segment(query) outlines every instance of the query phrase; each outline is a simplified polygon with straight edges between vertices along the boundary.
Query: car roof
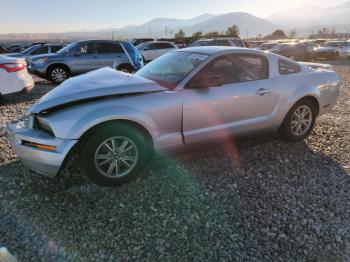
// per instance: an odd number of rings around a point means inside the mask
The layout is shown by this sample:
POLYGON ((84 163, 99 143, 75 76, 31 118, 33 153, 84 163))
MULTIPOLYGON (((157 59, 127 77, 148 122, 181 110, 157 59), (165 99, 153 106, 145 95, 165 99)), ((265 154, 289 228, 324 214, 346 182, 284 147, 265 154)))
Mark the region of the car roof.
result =
POLYGON ((148 41, 143 43, 148 43, 146 44, 151 43, 167 43, 174 44, 172 42, 168 41, 148 41))
POLYGON ((118 43, 124 43, 124 42, 116 40, 81 40, 79 41, 74 42, 77 43, 115 43, 113 44, 118 43))
POLYGON ((200 53, 208 55, 218 54, 220 53, 224 53, 231 50, 232 51, 237 51, 240 53, 260 54, 264 54, 266 53, 261 51, 245 48, 239 47, 219 46, 204 46, 200 47, 191 47, 177 50, 176 52, 186 51, 189 52, 200 53))

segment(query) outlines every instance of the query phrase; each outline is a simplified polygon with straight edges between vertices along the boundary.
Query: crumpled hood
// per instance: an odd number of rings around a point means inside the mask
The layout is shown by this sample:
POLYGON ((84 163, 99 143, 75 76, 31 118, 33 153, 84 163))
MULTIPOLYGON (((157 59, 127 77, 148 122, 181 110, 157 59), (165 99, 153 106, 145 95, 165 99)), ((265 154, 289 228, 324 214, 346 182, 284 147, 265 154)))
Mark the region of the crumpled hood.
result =
POLYGON ((317 52, 329 52, 336 51, 339 49, 335 47, 317 47, 319 48, 315 48, 314 51, 317 52))
POLYGON ((125 73, 109 68, 104 68, 82 75, 67 80, 44 96, 35 104, 29 109, 29 113, 39 113, 43 111, 63 105, 78 101, 88 100, 92 98, 98 98, 110 96, 119 95, 143 93, 161 91, 166 91, 168 90, 155 82, 139 76, 125 73))

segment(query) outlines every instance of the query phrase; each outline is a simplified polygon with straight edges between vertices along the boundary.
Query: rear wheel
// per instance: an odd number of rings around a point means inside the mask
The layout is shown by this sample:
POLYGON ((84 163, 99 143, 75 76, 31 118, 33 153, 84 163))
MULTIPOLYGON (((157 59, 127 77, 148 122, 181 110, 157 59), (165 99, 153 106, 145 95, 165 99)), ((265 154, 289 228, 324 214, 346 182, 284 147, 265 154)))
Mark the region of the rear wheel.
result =
POLYGON ((305 99, 300 101, 290 110, 285 119, 280 129, 283 136, 287 141, 295 142, 300 141, 306 138, 310 135, 313 130, 315 123, 317 115, 317 111, 316 107, 313 102, 307 99, 305 99))
POLYGON ((152 147, 148 138, 137 129, 124 123, 114 123, 101 126, 95 130, 94 134, 88 137, 82 147, 81 156, 82 165, 85 175, 98 185, 111 187, 123 184, 136 178, 142 172, 153 155, 152 147))
POLYGON ((59 66, 55 66, 51 67, 48 73, 48 75, 51 81, 57 84, 59 84, 63 82, 68 79, 69 75, 69 71, 66 67, 57 65, 59 66))

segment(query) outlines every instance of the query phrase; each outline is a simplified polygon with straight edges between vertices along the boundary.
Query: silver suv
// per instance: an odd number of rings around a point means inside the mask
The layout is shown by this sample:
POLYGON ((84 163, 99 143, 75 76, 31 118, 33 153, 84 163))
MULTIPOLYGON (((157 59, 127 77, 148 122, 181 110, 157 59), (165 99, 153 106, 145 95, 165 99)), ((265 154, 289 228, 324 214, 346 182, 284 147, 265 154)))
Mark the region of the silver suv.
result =
POLYGON ((71 76, 77 75, 98 69, 104 67, 110 67, 117 70, 128 72, 133 72, 143 67, 143 60, 137 49, 129 42, 103 40, 88 40, 86 41, 81 41, 70 44, 54 54, 36 56, 32 57, 28 68, 31 73, 38 76, 52 81, 56 83, 61 83, 71 76))

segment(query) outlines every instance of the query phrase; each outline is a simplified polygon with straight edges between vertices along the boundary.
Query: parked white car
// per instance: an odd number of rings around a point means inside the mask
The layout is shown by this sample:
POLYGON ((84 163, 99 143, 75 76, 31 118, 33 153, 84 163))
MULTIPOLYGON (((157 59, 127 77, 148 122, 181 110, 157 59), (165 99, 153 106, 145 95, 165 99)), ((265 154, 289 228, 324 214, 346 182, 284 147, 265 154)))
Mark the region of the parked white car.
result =
POLYGON ((178 47, 174 44, 170 42, 164 41, 153 41, 149 42, 146 42, 139 45, 137 47, 144 60, 144 62, 148 62, 153 60, 171 51, 178 49, 178 47))
POLYGON ((3 95, 14 93, 23 92, 29 92, 34 86, 34 82, 32 76, 28 73, 27 69, 27 65, 24 59, 16 58, 12 58, 0 55, 0 94, 3 95))
POLYGON ((320 47, 314 48, 314 58, 319 59, 317 58, 321 58, 336 59, 334 60, 345 58, 345 59, 349 58, 350 60, 350 41, 328 41, 330 42, 326 42, 320 47))

